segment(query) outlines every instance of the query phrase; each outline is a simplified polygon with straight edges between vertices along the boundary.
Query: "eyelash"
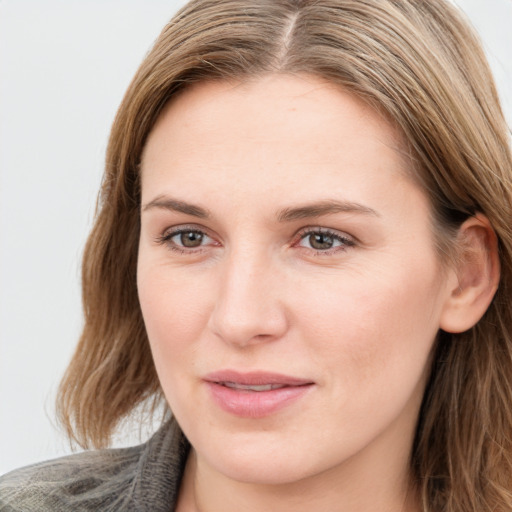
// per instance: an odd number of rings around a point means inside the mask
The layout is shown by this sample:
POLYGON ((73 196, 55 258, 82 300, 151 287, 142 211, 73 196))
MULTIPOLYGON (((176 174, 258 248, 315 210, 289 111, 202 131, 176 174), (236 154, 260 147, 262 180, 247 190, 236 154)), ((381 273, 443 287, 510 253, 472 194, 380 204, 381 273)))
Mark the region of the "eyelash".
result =
MULTIPOLYGON (((327 228, 315 227, 308 227, 300 231, 294 238, 292 246, 307 250, 312 250, 316 256, 327 256, 339 252, 345 251, 349 248, 355 246, 356 242, 352 237, 340 234, 340 233, 327 228), (331 238, 335 241, 340 242, 339 246, 323 250, 305 247, 299 245, 302 241, 313 235, 323 235, 331 238)), ((205 231, 193 226, 183 226, 166 232, 156 238, 157 243, 181 254, 195 254, 203 252, 205 246, 202 245, 195 248, 188 248, 176 244, 171 240, 176 236, 188 233, 200 235, 212 239, 205 231)))
POLYGON ((313 250, 316 256, 326 256, 347 250, 347 248, 354 247, 356 243, 355 239, 347 235, 345 235, 327 228, 315 227, 308 227, 299 232, 293 245, 308 250, 313 250), (304 240, 313 235, 322 235, 327 236, 340 243, 339 246, 324 250, 315 249, 311 247, 309 248, 303 247, 298 244, 304 240))
POLYGON ((178 245, 171 240, 175 237, 187 233, 192 233, 204 236, 210 238, 208 234, 203 230, 193 226, 184 226, 165 232, 156 238, 156 242, 161 245, 164 245, 171 250, 183 254, 196 254, 201 252, 204 250, 204 246, 199 246, 196 248, 187 248, 187 247, 178 245))

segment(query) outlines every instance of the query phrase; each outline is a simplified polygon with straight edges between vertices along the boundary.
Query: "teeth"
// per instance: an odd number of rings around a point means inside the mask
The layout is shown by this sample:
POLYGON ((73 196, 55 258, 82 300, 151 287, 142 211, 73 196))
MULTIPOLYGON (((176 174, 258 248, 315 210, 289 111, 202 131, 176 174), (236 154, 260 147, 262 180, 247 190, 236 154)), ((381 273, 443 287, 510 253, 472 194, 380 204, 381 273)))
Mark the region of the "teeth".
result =
POLYGON ((224 382, 221 384, 228 388, 247 391, 260 392, 273 390, 283 388, 287 385, 276 384, 254 385, 248 385, 240 384, 232 382, 224 382))

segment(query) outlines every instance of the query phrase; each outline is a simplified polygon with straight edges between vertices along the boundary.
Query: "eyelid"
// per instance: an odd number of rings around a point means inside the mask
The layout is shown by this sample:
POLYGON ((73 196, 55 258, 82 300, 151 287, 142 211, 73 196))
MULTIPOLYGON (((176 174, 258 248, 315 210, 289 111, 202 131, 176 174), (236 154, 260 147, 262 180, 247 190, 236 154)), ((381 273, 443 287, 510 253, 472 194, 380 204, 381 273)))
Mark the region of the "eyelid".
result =
POLYGON ((331 236, 344 243, 342 244, 344 245, 324 250, 317 250, 313 248, 298 247, 307 250, 312 251, 316 254, 321 255, 328 255, 339 252, 345 251, 349 248, 358 244, 357 238, 345 232, 330 228, 319 226, 307 226, 299 230, 295 236, 292 245, 296 246, 309 235, 318 233, 331 236))
POLYGON ((200 252, 210 245, 220 245, 216 240, 216 238, 203 226, 195 224, 180 224, 172 227, 168 227, 160 234, 155 237, 155 241, 157 244, 164 245, 171 249, 184 253, 195 253, 200 252), (216 243, 214 244, 206 244, 193 248, 191 248, 179 245, 172 242, 172 238, 175 236, 187 232, 191 232, 200 233, 216 243))
MULTIPOLYGON (((326 256, 331 254, 345 251, 359 243, 356 237, 340 230, 319 226, 306 226, 302 228, 293 236, 291 246, 320 255, 326 256), (342 243, 340 245, 323 250, 299 246, 300 242, 312 234, 322 234, 329 235, 342 243)), ((182 224, 168 227, 155 237, 156 244, 167 246, 169 249, 184 253, 192 254, 202 252, 208 247, 221 245, 216 236, 210 232, 210 230, 201 225, 193 224, 182 224), (200 233, 212 241, 195 247, 187 247, 172 242, 172 237, 187 232, 193 232, 200 233)))

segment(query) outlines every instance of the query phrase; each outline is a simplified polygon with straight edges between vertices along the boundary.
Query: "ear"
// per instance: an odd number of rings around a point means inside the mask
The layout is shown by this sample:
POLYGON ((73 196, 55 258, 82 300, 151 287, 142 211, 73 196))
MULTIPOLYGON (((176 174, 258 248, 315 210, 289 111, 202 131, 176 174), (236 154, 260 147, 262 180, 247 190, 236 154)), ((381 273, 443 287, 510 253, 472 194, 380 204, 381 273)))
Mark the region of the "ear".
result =
POLYGON ((448 332, 455 333, 463 332, 474 326, 484 314, 492 301, 498 287, 500 276, 500 265, 499 261, 497 237, 488 219, 482 214, 478 213, 464 222, 461 226, 457 238, 458 251, 457 268, 450 268, 448 296, 443 308, 440 321, 440 328, 448 332))

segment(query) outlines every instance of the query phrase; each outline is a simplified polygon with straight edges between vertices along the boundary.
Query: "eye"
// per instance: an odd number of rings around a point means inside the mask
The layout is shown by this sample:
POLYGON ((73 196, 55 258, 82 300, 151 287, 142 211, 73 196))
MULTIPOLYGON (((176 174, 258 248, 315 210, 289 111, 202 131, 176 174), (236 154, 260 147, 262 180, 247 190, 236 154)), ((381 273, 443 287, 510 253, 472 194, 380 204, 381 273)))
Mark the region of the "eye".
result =
POLYGON ((201 246, 205 237, 204 233, 197 231, 183 231, 176 234, 171 237, 170 240, 177 245, 189 248, 195 248, 201 246))
POLYGON ((346 249, 355 245, 354 241, 351 237, 323 228, 316 229, 309 229, 300 233, 300 239, 297 245, 300 247, 311 249, 319 253, 328 253, 346 249))
POLYGON ((214 240, 203 231, 195 228, 189 228, 184 227, 180 228, 169 230, 157 238, 156 242, 168 246, 170 249, 182 252, 191 251, 195 249, 199 249, 205 246, 215 244, 214 240))

